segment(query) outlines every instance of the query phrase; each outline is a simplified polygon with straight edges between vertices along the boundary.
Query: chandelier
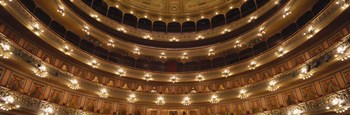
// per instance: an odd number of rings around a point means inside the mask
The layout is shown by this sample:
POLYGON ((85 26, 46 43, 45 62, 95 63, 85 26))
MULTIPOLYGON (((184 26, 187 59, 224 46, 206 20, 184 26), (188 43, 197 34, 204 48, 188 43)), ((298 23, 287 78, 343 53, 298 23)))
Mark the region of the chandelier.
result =
POLYGON ((127 100, 129 101, 127 102, 134 103, 138 100, 137 99, 135 94, 131 94, 127 100))
POLYGON ((79 85, 77 80, 76 79, 72 79, 70 80, 71 84, 67 86, 70 87, 68 88, 75 90, 79 88, 79 85))
POLYGON ((158 97, 156 102, 154 102, 158 105, 164 105, 165 103, 164 98, 162 97, 158 97))
POLYGON ((190 99, 187 95, 182 102, 182 104, 186 106, 191 104, 190 99))
POLYGON ((4 111, 8 111, 19 108, 21 106, 19 105, 14 104, 14 98, 13 97, 9 95, 9 96, 4 97, 2 98, 2 102, 0 104, 0 109, 4 111))
POLYGON ((0 57, 5 58, 3 59, 8 59, 13 53, 11 51, 11 47, 8 42, 2 41, 0 43, 1 48, 0 46, 0 57))
POLYGON ((106 88, 102 88, 99 93, 98 95, 102 98, 107 98, 108 97, 108 93, 106 88))
POLYGON ((210 103, 214 103, 212 104, 217 103, 221 100, 219 100, 217 95, 212 95, 211 100, 210 98, 210 103))

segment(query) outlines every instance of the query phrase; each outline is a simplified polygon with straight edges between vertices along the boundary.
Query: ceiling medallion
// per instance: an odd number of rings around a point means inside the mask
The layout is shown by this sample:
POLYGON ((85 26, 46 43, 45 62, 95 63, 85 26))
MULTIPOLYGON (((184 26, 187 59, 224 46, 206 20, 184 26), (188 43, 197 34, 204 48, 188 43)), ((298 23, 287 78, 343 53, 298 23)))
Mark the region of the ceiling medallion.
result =
POLYGON ((14 103, 14 98, 10 95, 7 96, 1 98, 0 106, 0 109, 4 111, 10 111, 14 109, 17 109, 21 106, 14 103))
POLYGON ((13 53, 12 53, 10 44, 8 42, 4 41, 0 41, 0 47, 1 45, 0 50, 0 57, 6 59, 10 58, 13 53))

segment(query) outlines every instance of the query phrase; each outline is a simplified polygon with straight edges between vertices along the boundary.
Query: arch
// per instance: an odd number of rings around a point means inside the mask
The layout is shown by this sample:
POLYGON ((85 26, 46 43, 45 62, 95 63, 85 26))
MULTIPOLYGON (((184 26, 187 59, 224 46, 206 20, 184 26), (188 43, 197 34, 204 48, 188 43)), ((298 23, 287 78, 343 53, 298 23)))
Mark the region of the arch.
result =
POLYGON ((126 13, 123 18, 123 23, 130 26, 135 27, 137 27, 137 17, 131 14, 126 13))
POLYGON ((92 6, 93 9, 101 14, 105 15, 106 16, 108 8, 108 5, 102 0, 94 0, 92 6))
POLYGON ((208 19, 200 19, 202 20, 198 20, 197 23, 197 31, 206 30, 206 29, 210 29, 210 20, 208 19))
POLYGON ((138 22, 138 28, 149 30, 151 31, 152 29, 152 21, 148 19, 144 18, 140 18, 138 22))
POLYGON ((224 25, 226 23, 225 16, 222 14, 215 16, 211 19, 212 28, 213 28, 224 25))
POLYGON ((118 22, 122 22, 123 14, 124 13, 120 10, 114 7, 110 7, 108 13, 107 17, 108 17, 118 22))
POLYGON ((153 24, 153 31, 167 32, 166 31, 166 23, 161 21, 155 21, 153 24))
POLYGON ((240 10, 238 8, 234 8, 236 9, 233 9, 227 12, 226 15, 226 19, 227 23, 230 23, 237 20, 241 18, 240 10))
POLYGON ((247 2, 242 5, 241 8, 242 17, 246 16, 255 11, 256 9, 255 3, 254 0, 247 0, 247 2))
POLYGON ((182 23, 182 32, 192 32, 196 30, 195 24, 196 23, 192 21, 189 21, 182 23))
POLYGON ((181 32, 181 24, 178 22, 170 22, 169 24, 168 22, 167 31, 170 32, 181 32))

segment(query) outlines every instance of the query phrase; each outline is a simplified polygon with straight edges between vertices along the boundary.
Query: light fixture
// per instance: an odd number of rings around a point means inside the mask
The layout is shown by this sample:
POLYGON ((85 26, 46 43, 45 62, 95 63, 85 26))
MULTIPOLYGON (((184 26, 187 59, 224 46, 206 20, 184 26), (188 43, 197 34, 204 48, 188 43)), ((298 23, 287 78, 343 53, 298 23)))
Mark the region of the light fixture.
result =
POLYGON ((334 57, 335 57, 339 60, 343 61, 348 59, 349 57, 350 59, 350 55, 347 51, 347 49, 349 45, 346 44, 342 44, 340 45, 335 49, 334 53, 334 57))
POLYGON ((177 82, 177 77, 173 75, 172 77, 171 75, 170 81, 173 83, 177 82))
POLYGON ((174 22, 177 20, 175 19, 171 20, 174 22))
POLYGON ((186 53, 185 51, 181 57, 181 59, 189 59, 187 55, 187 51, 186 53))
POLYGON ((179 39, 178 39, 174 37, 168 40, 171 42, 179 42, 179 39))
POLYGON ((222 72, 222 76, 226 78, 231 75, 229 70, 227 69, 226 69, 222 72))
POLYGON ((58 6, 57 12, 61 14, 63 16, 65 16, 64 9, 64 7, 62 6, 58 6))
POLYGON ((204 76, 200 74, 199 73, 196 77, 196 79, 199 83, 200 82, 204 81, 204 76))
POLYGON ((128 102, 133 103, 135 103, 137 100, 136 95, 132 93, 131 95, 130 93, 128 100, 127 98, 128 102))
POLYGON ((255 61, 252 61, 248 66, 248 67, 250 70, 254 70, 256 68, 257 64, 255 61))
POLYGON ((153 40, 153 39, 150 35, 146 35, 142 37, 145 39, 153 40))
POLYGON ((119 5, 117 4, 114 6, 117 8, 119 8, 119 5))
POLYGON ((183 101, 181 103, 186 106, 190 105, 191 103, 190 99, 187 95, 186 97, 184 97, 183 101))
POLYGON ((275 0, 274 4, 277 4, 275 5, 279 4, 279 1, 281 0, 275 0))
POLYGON ((47 107, 43 109, 43 113, 40 115, 46 115, 53 114, 54 111, 52 107, 47 107))
POLYGON ((64 45, 62 49, 62 50, 66 55, 70 55, 73 51, 73 49, 70 49, 68 45, 64 45))
POLYGON ((161 95, 160 97, 158 97, 155 103, 158 105, 164 105, 165 103, 164 99, 161 95))
POLYGON ((185 19, 188 21, 191 19, 189 18, 185 19))
POLYGON ((229 9, 233 9, 233 6, 230 6, 229 9))
POLYGON ((217 15, 220 13, 216 12, 214 13, 217 15))
POLYGON ((38 23, 34 23, 31 29, 36 35, 39 35, 43 32, 45 31, 41 29, 38 23))
POLYGON ((259 31, 257 35, 259 36, 263 36, 266 32, 263 30, 266 28, 262 27, 259 29, 259 31))
POLYGON ((300 71, 301 78, 304 80, 311 78, 313 74, 311 72, 310 74, 307 66, 305 66, 301 68, 300 71))
POLYGON ((284 12, 282 17, 285 18, 292 13, 291 12, 289 9, 289 8, 285 8, 284 12))
POLYGON ((235 41, 235 42, 233 47, 236 48, 237 48, 242 46, 239 40, 235 41))
MULTIPOLYGON (((0 4, 3 6, 6 6, 7 4, 8 3, 4 0, 0 0, 0 4)), ((12 2, 12 0, 9 0, 7 1, 12 2)))
POLYGON ((275 80, 271 80, 268 84, 268 90, 272 92, 272 91, 276 91, 279 87, 275 84, 277 84, 277 81, 275 80))
POLYGON ((126 71, 120 68, 120 69, 117 70, 116 74, 121 77, 125 76, 126 75, 126 71))
POLYGON ((43 78, 47 77, 48 73, 46 69, 47 69, 46 66, 42 65, 38 65, 34 70, 35 75, 41 78, 43 78))
POLYGON ((288 115, 301 115, 302 111, 299 107, 293 107, 295 108, 291 108, 288 113, 288 115))
POLYGON ((349 0, 337 0, 336 4, 339 5, 341 5, 342 10, 343 9, 347 9, 349 6, 349 0))
POLYGON ((230 29, 225 29, 221 31, 221 34, 224 34, 231 31, 230 29))
POLYGON ((148 18, 148 16, 146 15, 144 15, 144 18, 148 18))
POLYGON ((93 59, 92 61, 88 63, 91 67, 92 65, 92 68, 96 68, 100 65, 97 61, 93 59))
POLYGON ((13 53, 12 53, 10 44, 9 43, 5 41, 1 41, 0 44, 1 48, 0 49, 0 57, 6 59, 10 58, 13 53))
POLYGON ((124 32, 122 33, 127 33, 127 32, 123 27, 119 27, 118 29, 117 27, 117 31, 124 32))
POLYGON ((204 16, 201 16, 201 19, 204 19, 204 16))
POLYGON ((209 49, 208 56, 212 56, 215 55, 214 51, 212 50, 214 49, 209 49))
POLYGON ((90 16, 98 21, 100 21, 100 19, 98 15, 94 14, 90 14, 90 16))
POLYGON ((245 89, 241 89, 239 92, 238 98, 239 97, 240 99, 244 99, 248 97, 247 90, 245 89))
POLYGON ((133 14, 135 12, 131 11, 130 10, 130 14, 133 14))
POLYGON ((166 59, 167 57, 163 51, 159 57, 161 59, 166 59))
POLYGON ((204 36, 199 35, 194 39, 199 40, 204 39, 204 36))
POLYGON ((107 45, 107 46, 114 47, 115 47, 114 41, 112 39, 108 40, 107 45))
POLYGON ((329 106, 326 107, 327 110, 331 110, 337 113, 343 113, 348 110, 349 106, 348 108, 345 103, 344 104, 345 100, 340 98, 341 97, 337 95, 335 96, 330 97, 329 101, 328 99, 329 103, 328 101, 329 106))
POLYGON ((152 75, 148 73, 147 73, 144 75, 144 79, 147 81, 153 80, 152 75))
POLYGON ((163 19, 160 17, 157 19, 160 21, 163 19))
POLYGON ((70 83, 68 86, 69 88, 75 90, 79 88, 78 80, 76 79, 72 79, 71 78, 70 83))
POLYGON ((306 32, 302 34, 307 37, 308 40, 309 38, 313 37, 314 33, 315 35, 315 30, 313 26, 310 26, 306 31, 306 32))
POLYGON ((279 57, 281 57, 285 54, 285 50, 281 47, 278 49, 279 50, 274 53, 279 57))
POLYGON ((106 88, 102 88, 98 94, 101 98, 108 98, 108 94, 109 96, 107 89, 106 88))
POLYGON ((133 50, 133 54, 140 55, 141 53, 139 49, 140 48, 136 48, 133 50))
POLYGON ((82 31, 86 33, 88 35, 90 35, 89 29, 90 30, 88 26, 86 25, 84 26, 83 27, 82 31))
POLYGON ((14 103, 14 98, 10 95, 7 96, 4 97, 0 99, 2 100, 0 103, 0 109, 4 111, 10 111, 14 109, 17 109, 21 106, 14 103))
POLYGON ((252 22, 257 19, 257 16, 251 16, 248 21, 248 23, 252 22))
POLYGON ((217 95, 214 94, 211 96, 210 103, 213 103, 214 104, 219 102, 221 100, 219 100, 217 95))

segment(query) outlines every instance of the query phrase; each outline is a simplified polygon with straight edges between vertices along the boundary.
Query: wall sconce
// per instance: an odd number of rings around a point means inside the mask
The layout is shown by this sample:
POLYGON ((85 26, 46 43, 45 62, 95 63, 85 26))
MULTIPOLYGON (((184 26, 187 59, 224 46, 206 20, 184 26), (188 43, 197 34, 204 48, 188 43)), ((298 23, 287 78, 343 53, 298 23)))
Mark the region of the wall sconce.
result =
POLYGON ((61 14, 63 16, 65 16, 64 9, 64 7, 62 6, 58 6, 57 12, 61 14))
POLYGON ((248 21, 248 23, 252 22, 257 19, 257 16, 251 16, 248 21))
POLYGON ((178 39, 174 37, 168 40, 171 42, 179 42, 179 39, 178 39))
POLYGON ((159 57, 161 59, 166 59, 167 57, 163 51, 159 57))
POLYGON ((38 23, 37 23, 33 24, 33 25, 31 29, 36 35, 40 35, 43 31, 44 33, 44 30, 40 29, 40 27, 38 23))
POLYGON ((282 17, 285 18, 292 13, 291 12, 289 9, 289 8, 285 8, 284 12, 282 17))
POLYGON ((54 112, 53 108, 51 107, 47 107, 43 109, 43 113, 40 115, 47 115, 55 113, 54 112))
POLYGON ((257 35, 260 36, 262 36, 267 33, 263 30, 266 28, 262 27, 259 29, 259 31, 257 35))
POLYGON ((307 37, 307 39, 311 38, 311 36, 312 38, 315 33, 315 29, 311 26, 305 31, 308 31, 302 34, 307 37))
POLYGON ((39 77, 43 78, 47 77, 48 73, 46 69, 47 69, 46 66, 42 65, 38 65, 34 70, 35 75, 39 77))
POLYGON ((136 47, 133 51, 133 54, 140 55, 141 53, 139 49, 137 48, 136 47))
MULTIPOLYGON (((0 0, 0 4, 3 6, 6 6, 7 4, 8 3, 4 0, 0 0)), ((12 2, 12 0, 9 0, 7 1, 12 2)))
POLYGON ((187 106, 191 104, 190 99, 187 95, 183 100, 182 103, 183 105, 187 106))
POLYGON ((277 83, 277 81, 275 80, 271 80, 268 84, 268 90, 272 92, 273 91, 279 90, 277 89, 280 88, 276 85, 277 83))
POLYGON ((2 98, 1 99, 0 105, 0 109, 4 111, 10 111, 14 109, 18 109, 20 106, 21 105, 17 105, 14 103, 14 99, 11 95, 7 95, 9 96, 6 96, 2 98))
POLYGON ((71 84, 68 85, 69 88, 75 90, 79 88, 78 80, 76 79, 72 79, 70 80, 71 84))
POLYGON ((205 39, 203 38, 205 37, 200 35, 195 38, 197 40, 205 39))
POLYGON ((117 27, 117 31, 124 32, 122 33, 127 33, 127 31, 122 27, 118 28, 117 27))
POLYGON ((144 76, 144 79, 147 81, 153 80, 152 75, 151 75, 148 73, 147 72, 144 76))
POLYGON ((100 20, 99 16, 95 14, 91 14, 90 16, 98 21, 100 21, 100 20))
POLYGON ((220 33, 223 34, 224 34, 231 31, 230 29, 225 29, 220 33))
POLYGON ((229 70, 227 69, 226 69, 222 72, 222 76, 226 78, 231 75, 229 70))
POLYGON ((199 73, 196 77, 196 79, 199 83, 200 82, 204 81, 204 76, 200 74, 199 73))
POLYGON ((134 103, 138 100, 137 99, 135 94, 130 94, 129 98, 127 100, 129 101, 127 102, 134 103))
POLYGON ((343 61, 348 59, 349 58, 350 58, 349 52, 348 54, 347 51, 348 45, 346 44, 342 44, 338 46, 334 52, 334 57, 335 57, 339 60, 343 61))
POLYGON ((331 97, 328 101, 330 102, 328 102, 329 106, 326 107, 327 110, 331 110, 337 113, 343 113, 348 110, 348 108, 344 102, 345 102, 343 98, 342 100, 339 96, 335 96, 331 97))
POLYGON ((278 49, 279 50, 274 53, 279 57, 281 57, 285 54, 285 50, 281 47, 278 49))
POLYGON ((154 102, 158 105, 164 105, 165 103, 164 99, 161 95, 160 97, 158 97, 156 102, 154 102))
POLYGON ((170 79, 171 82, 173 83, 177 82, 177 77, 173 75, 170 79))
POLYGON ((143 36, 144 40, 145 39, 153 40, 153 38, 149 35, 143 36))
POLYGON ((303 112, 302 111, 299 107, 295 107, 291 108, 288 112, 288 115, 299 115, 303 112))
POLYGON ((341 6, 342 9, 347 9, 349 6, 349 0, 338 0, 336 3, 336 4, 341 6))
POLYGON ((0 57, 6 59, 10 58, 13 53, 12 53, 10 44, 9 43, 5 41, 1 41, 0 44, 1 48, 0 49, 0 57))
POLYGON ((219 102, 221 100, 219 100, 217 95, 214 94, 211 96, 210 103, 213 103, 214 104, 219 102))
POLYGON ((252 61, 248 66, 248 67, 250 70, 254 70, 256 68, 257 64, 255 61, 252 61))
POLYGON ((208 53, 208 56, 212 56, 216 54, 214 52, 213 49, 210 49, 208 53))
POLYGON ((106 88, 102 88, 98 94, 101 98, 108 98, 108 92, 106 88))
POLYGON ((186 52, 182 54, 184 55, 181 56, 181 59, 189 59, 186 52))
POLYGON ((241 89, 238 96, 240 99, 244 99, 248 97, 247 90, 245 89, 241 89))
POLYGON ((110 39, 109 41, 108 39, 107 46, 114 47, 115 47, 114 41, 110 39))
POLYGON ((306 66, 302 68, 301 67, 300 72, 301 78, 304 80, 311 78, 313 74, 308 72, 310 71, 309 70, 307 66, 306 66))
POLYGON ((242 46, 240 42, 241 41, 236 40, 238 41, 235 41, 234 46, 234 48, 237 48, 242 46))
POLYGON ((70 55, 73 51, 73 49, 70 49, 68 45, 64 45, 62 49, 62 50, 66 55, 70 55))
POLYGON ((119 70, 115 73, 119 76, 122 77, 126 75, 126 71, 120 68, 121 69, 117 69, 119 70))
POLYGON ((85 27, 84 25, 82 31, 86 33, 88 35, 90 35, 89 29, 90 30, 88 26, 85 25, 85 27))
POLYGON ((88 63, 88 64, 94 68, 96 68, 100 65, 96 60, 92 60, 92 61, 88 63))

